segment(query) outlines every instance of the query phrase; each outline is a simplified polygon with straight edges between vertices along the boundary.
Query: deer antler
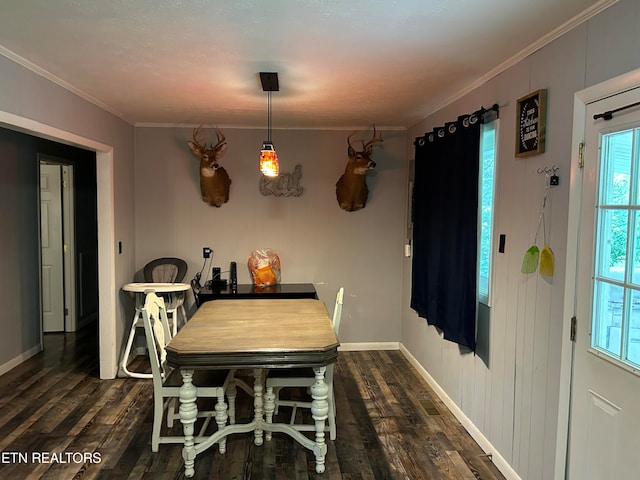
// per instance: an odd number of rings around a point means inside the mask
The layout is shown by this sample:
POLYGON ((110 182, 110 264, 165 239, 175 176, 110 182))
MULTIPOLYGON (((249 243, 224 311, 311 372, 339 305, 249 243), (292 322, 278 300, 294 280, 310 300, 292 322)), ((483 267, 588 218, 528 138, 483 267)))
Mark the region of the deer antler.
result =
POLYGON ((350 143, 350 138, 355 135, 363 132, 363 130, 357 130, 355 131, 354 131, 349 135, 347 139, 348 145, 349 147, 353 148, 351 144, 350 143))
MULTIPOLYGON (((206 140, 202 145, 198 138, 203 125, 201 125, 193 130, 193 141, 189 141, 190 145, 191 143, 195 149, 201 152, 207 151, 207 144, 206 140)), ((215 129, 217 138, 217 142, 214 146, 212 142, 210 150, 216 150, 220 147, 226 143, 226 139, 223 133, 216 127, 215 129)))
POLYGON ((201 145, 198 139, 202 125, 200 125, 200 126, 194 129, 193 132, 192 137, 193 135, 193 140, 188 142, 192 148, 192 150, 194 150, 200 153, 200 154, 206 150, 206 141, 204 145, 201 145))
POLYGON ((381 134, 379 137, 376 137, 376 129, 374 124, 373 127, 373 134, 371 140, 365 144, 363 140, 363 150, 365 150, 370 147, 375 143, 384 141, 381 134))
POLYGON ((226 139, 224 135, 217 127, 215 129, 218 141, 216 145, 212 147, 213 150, 217 150, 220 147, 226 143, 226 139))
MULTIPOLYGON (((363 147, 363 151, 367 150, 371 146, 375 143, 384 141, 381 134, 378 138, 376 135, 376 128, 373 124, 373 134, 371 139, 366 143, 362 140, 363 147)), ((349 147, 353 148, 350 142, 351 137, 364 132, 364 130, 356 130, 351 133, 348 137, 347 141, 349 147)))

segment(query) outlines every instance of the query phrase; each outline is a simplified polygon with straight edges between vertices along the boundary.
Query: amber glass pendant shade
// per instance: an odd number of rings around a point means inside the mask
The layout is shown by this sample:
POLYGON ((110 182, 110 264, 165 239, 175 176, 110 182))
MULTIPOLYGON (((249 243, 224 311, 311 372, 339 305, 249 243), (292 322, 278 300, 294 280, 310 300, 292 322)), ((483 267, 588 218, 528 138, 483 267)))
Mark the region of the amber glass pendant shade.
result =
POLYGON ((265 141, 262 146, 259 163, 260 163, 260 170, 264 176, 274 177, 279 175, 279 167, 278 158, 275 150, 272 143, 265 141))

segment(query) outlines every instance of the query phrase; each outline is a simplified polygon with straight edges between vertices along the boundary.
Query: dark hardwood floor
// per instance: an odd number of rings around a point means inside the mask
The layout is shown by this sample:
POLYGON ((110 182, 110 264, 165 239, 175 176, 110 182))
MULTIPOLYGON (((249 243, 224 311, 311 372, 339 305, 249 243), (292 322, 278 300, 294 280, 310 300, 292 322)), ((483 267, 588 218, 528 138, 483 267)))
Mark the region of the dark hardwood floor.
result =
MULTIPOLYGON (((316 474, 313 454, 285 435, 275 433, 272 441, 258 447, 253 444, 251 435, 239 434, 228 437, 226 454, 220 455, 215 447, 197 458, 195 479, 244 480, 336 480, 503 479, 502 475, 398 350, 397 351, 340 352, 334 382, 337 411, 338 440, 329 441, 325 474, 316 474)), ((99 380, 96 330, 90 327, 75 334, 45 334, 45 351, 0 377, 0 479, 184 479, 181 449, 179 445, 161 445, 158 453, 151 453, 152 389, 150 380, 129 379, 99 380)), ((238 422, 249 421, 252 402, 247 395, 238 394, 238 422)), ((131 367, 142 372, 149 366, 140 355, 131 367)))

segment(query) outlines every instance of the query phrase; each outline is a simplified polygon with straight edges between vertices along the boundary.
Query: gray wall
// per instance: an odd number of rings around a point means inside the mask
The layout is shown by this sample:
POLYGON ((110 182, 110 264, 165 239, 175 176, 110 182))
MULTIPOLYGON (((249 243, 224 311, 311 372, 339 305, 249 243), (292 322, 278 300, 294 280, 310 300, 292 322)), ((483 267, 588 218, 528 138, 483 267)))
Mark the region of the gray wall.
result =
POLYGON ((192 134, 192 128, 136 128, 136 265, 138 269, 151 259, 161 256, 180 256, 189 262, 188 279, 203 267, 202 246, 213 247, 213 264, 227 271, 231 260, 238 263, 238 283, 251 283, 246 261, 253 249, 272 248, 278 252, 282 265, 282 282, 313 282, 321 298, 331 307, 338 287, 344 286, 346 294, 340 336, 341 342, 398 342, 400 337, 399 313, 401 308, 402 266, 405 217, 405 131, 383 131, 384 143, 372 153, 378 167, 368 174, 369 200, 365 208, 355 212, 344 212, 336 202, 335 183, 342 173, 347 160, 347 131, 275 130, 272 137, 281 162, 281 173, 292 173, 296 164, 301 164, 303 194, 298 197, 263 196, 259 191, 258 153, 266 130, 222 129, 228 143, 227 151, 220 160, 232 179, 229 202, 218 208, 207 205, 200 198, 198 160, 186 145, 192 134))
POLYGON ((22 355, 25 352, 40 348, 40 331, 39 327, 40 309, 38 292, 39 288, 39 255, 38 224, 37 169, 36 149, 33 142, 25 143, 21 135, 15 132, 0 131, 0 169, 2 173, 0 181, 0 224, 4 226, 0 231, 0 257, 4 272, 0 279, 0 301, 3 306, 0 322, 3 333, 0 337, 0 365, 22 355))
POLYGON ((584 88, 640 67, 640 1, 623 0, 528 57, 462 98, 414 126, 408 132, 407 156, 413 158, 412 140, 432 128, 480 106, 500 105, 500 115, 495 232, 506 235, 506 250, 504 254, 495 253, 493 295, 487 364, 479 356, 461 355, 456 346, 444 340, 409 308, 411 264, 405 260, 402 323, 402 343, 521 477, 527 479, 553 479, 557 444, 561 338, 564 297, 565 273, 569 181, 574 93, 584 88), (553 189, 549 207, 550 244, 555 256, 556 272, 550 282, 536 274, 525 276, 519 272, 524 252, 531 244, 536 229, 545 179, 536 173, 537 168, 559 166, 560 185, 553 189), (547 145, 545 154, 526 158, 514 158, 516 100, 539 88, 548 88, 547 145))
MULTIPOLYGON (((97 144, 113 152, 106 166, 104 159, 98 159, 98 171, 110 172, 108 197, 112 199, 114 216, 106 218, 104 210, 98 213, 108 225, 112 225, 115 238, 102 238, 102 249, 114 257, 116 238, 123 241, 125 248, 124 253, 115 257, 114 265, 103 265, 102 275, 110 280, 104 286, 102 301, 113 305, 108 323, 113 326, 116 338, 122 338, 127 319, 120 305, 109 301, 109 293, 115 297, 116 289, 134 276, 134 238, 133 195, 134 187, 133 154, 134 128, 124 121, 8 59, 0 55, 0 126, 53 139, 65 138, 62 143, 74 145, 97 144)), ((3 166, 12 167, 3 172, 3 188, 2 195, 13 208, 4 208, 2 214, 2 229, 0 233, 3 248, 1 253, 6 274, 0 278, 1 299, 8 308, 0 309, 0 327, 4 333, 0 338, 0 366, 19 359, 21 354, 30 350, 39 342, 41 323, 37 299, 37 287, 39 283, 39 271, 37 252, 37 171, 15 160, 15 151, 13 160, 3 156, 3 166)), ((105 347, 111 350, 118 347, 112 344, 105 347)))

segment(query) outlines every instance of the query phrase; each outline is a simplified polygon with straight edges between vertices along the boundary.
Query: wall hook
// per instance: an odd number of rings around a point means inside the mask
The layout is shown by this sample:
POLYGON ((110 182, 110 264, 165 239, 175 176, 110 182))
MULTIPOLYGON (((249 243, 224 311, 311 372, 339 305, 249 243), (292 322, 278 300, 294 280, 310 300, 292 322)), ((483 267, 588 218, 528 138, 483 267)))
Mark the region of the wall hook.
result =
POLYGON ((544 174, 547 178, 547 180, 550 186, 557 186, 559 183, 559 178, 556 173, 560 168, 554 165, 551 167, 542 167, 537 169, 537 173, 540 175, 544 174))

